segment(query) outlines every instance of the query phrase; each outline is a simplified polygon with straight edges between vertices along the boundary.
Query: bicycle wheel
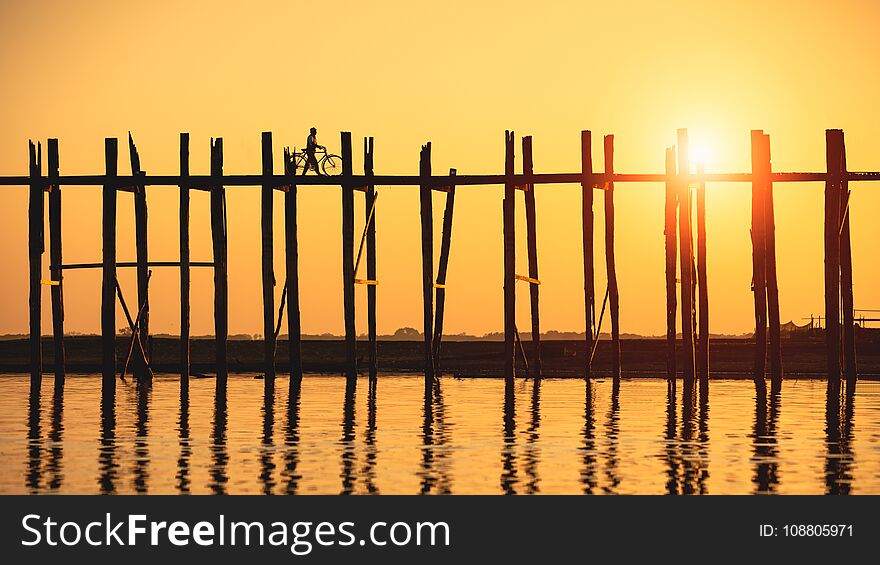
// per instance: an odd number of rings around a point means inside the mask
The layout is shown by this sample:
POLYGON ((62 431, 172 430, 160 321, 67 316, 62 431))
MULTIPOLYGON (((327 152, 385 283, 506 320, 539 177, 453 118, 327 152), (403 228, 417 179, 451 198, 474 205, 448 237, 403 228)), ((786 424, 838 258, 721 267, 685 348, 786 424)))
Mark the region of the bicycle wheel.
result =
POLYGON ((328 154, 322 161, 321 164, 322 170, 325 175, 332 176, 338 176, 342 174, 342 161, 340 157, 336 155, 332 155, 328 154))
POLYGON ((306 161, 306 156, 302 153, 295 154, 293 162, 294 166, 293 174, 301 174, 305 167, 306 161))

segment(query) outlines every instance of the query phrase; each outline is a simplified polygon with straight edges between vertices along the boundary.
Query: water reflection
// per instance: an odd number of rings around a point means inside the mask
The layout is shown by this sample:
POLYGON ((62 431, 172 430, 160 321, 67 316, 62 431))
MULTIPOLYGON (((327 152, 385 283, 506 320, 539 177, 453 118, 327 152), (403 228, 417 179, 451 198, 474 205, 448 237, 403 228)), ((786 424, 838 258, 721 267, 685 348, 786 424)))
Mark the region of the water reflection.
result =
POLYGON ((586 382, 586 388, 583 437, 583 445, 582 449, 583 459, 583 464, 580 476, 584 494, 593 494, 598 485, 596 476, 597 458, 595 436, 595 422, 594 415, 595 411, 592 382, 588 379, 586 382))
POLYGON ((31 494, 39 492, 41 484, 42 464, 43 459, 42 454, 41 427, 40 428, 41 410, 41 400, 38 390, 30 392, 28 407, 27 457, 26 486, 31 494))
POLYGON ((341 450, 341 471, 342 487, 340 494, 347 495, 353 493, 356 482, 356 473, 355 469, 356 459, 356 454, 354 441, 355 437, 355 412, 356 380, 347 380, 345 389, 344 404, 343 408, 342 435, 340 442, 341 450))
POLYGON ((212 460, 209 488, 213 494, 225 494, 228 480, 227 467, 229 459, 226 440, 227 428, 227 387, 217 387, 215 397, 211 450, 212 460))
POLYGON ((266 379, 264 390, 262 411, 263 419, 260 453, 260 474, 259 479, 262 485, 262 493, 267 495, 273 493, 275 485, 274 476, 275 465, 273 460, 274 456, 274 447, 273 443, 274 429, 274 412, 275 394, 274 379, 266 379))
POLYGON ((376 415, 377 407, 376 403, 377 385, 377 379, 370 377, 368 387, 368 409, 367 424, 364 437, 365 449, 365 460, 362 470, 366 492, 370 494, 379 494, 379 490, 376 484, 376 467, 378 456, 378 448, 376 442, 376 415))
POLYGON ((777 428, 780 400, 780 395, 776 387, 771 387, 769 410, 768 409, 766 387, 758 386, 755 392, 755 421, 753 439, 754 454, 752 459, 755 466, 755 471, 753 480, 756 494, 776 494, 779 482, 777 428))
POLYGON ((517 476, 517 469, 515 435, 515 395, 513 381, 505 381, 503 411, 502 450, 501 452, 502 470, 500 482, 501 489, 504 494, 516 494, 517 476))
POLYGON ((99 465, 99 475, 98 480, 100 492, 104 494, 112 494, 116 492, 116 482, 118 470, 118 464, 116 460, 116 428, 115 395, 111 393, 102 393, 101 408, 101 425, 99 455, 98 459, 99 465))
POLYGON ((696 383, 683 382, 681 394, 681 424, 678 428, 677 388, 675 382, 669 381, 667 385, 667 396, 664 432, 665 445, 663 455, 666 476, 665 493, 673 495, 708 494, 709 464, 708 448, 709 442, 709 388, 708 384, 697 387, 696 383))
POLYGON ((610 494, 615 494, 620 483, 620 479, 617 470, 619 462, 618 459, 618 443, 620 431, 619 427, 620 393, 620 384, 619 379, 613 379, 611 401, 606 424, 606 428, 607 448, 605 472, 607 483, 603 488, 603 492, 610 494))
POLYGON ((447 426, 443 396, 439 381, 435 381, 431 387, 425 387, 425 393, 423 407, 422 442, 422 456, 420 469, 418 473, 420 478, 420 494, 448 494, 452 492, 452 483, 450 473, 448 457, 449 430, 447 426))
POLYGON ((854 395, 851 389, 833 384, 827 387, 826 410, 826 434, 825 493, 835 495, 847 495, 851 493, 853 479, 852 470, 854 462, 854 456, 851 443, 852 437, 852 428, 854 395))
POLYGON ((285 494, 297 494, 301 476, 298 471, 300 456, 299 450, 300 448, 299 419, 301 387, 298 383, 291 383, 287 411, 287 424, 285 432, 285 444, 284 467, 282 476, 285 480, 285 494))
POLYGON ((827 493, 880 492, 880 474, 870 446, 880 445, 880 382, 861 381, 858 398, 842 385, 828 389, 824 380, 786 380, 781 387, 757 386, 750 380, 714 380, 710 388, 656 379, 606 380, 519 379, 512 386, 499 380, 441 379, 426 392, 420 379, 394 375, 371 383, 364 379, 360 400, 342 378, 308 378, 305 390, 293 387, 289 398, 249 376, 230 378, 228 393, 215 394, 214 382, 197 378, 184 385, 177 378, 158 376, 151 388, 133 384, 102 396, 99 379, 78 377, 41 396, 28 396, 28 378, 0 377, 0 445, 6 465, 0 466, 0 493, 364 493, 671 493, 827 493))
POLYGON ((523 456, 524 462, 523 468, 526 478, 526 482, 524 486, 525 493, 530 494, 534 494, 539 492, 538 462, 540 458, 540 408, 541 378, 532 378, 532 389, 529 426, 526 431, 525 447, 523 456))
POLYGON ((148 430, 150 395, 151 390, 150 381, 146 379, 140 379, 135 386, 136 390, 137 415, 136 424, 136 435, 134 443, 134 458, 133 483, 134 491, 139 494, 146 494, 149 480, 149 469, 148 430))
POLYGON ((63 396, 63 381, 56 380, 56 385, 53 392, 51 423, 49 438, 50 444, 47 467, 48 481, 47 486, 49 490, 56 491, 61 488, 63 479, 63 433, 64 429, 63 418, 63 411, 64 407, 63 396))
POLYGON ((189 386, 188 381, 182 381, 180 385, 180 398, 178 422, 178 440, 180 452, 177 463, 176 482, 177 491, 182 494, 189 494, 191 482, 190 475, 190 462, 192 455, 192 450, 190 434, 189 413, 189 386))

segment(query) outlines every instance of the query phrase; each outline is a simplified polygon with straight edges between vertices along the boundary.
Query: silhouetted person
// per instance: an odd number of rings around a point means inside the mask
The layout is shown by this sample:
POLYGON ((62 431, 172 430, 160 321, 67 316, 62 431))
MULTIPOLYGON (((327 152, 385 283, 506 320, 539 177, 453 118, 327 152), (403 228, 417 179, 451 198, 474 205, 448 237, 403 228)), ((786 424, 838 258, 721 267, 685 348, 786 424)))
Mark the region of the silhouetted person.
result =
POLYGON ((307 139, 306 148, 306 160, 303 171, 303 175, 305 175, 311 166, 315 170, 316 174, 321 175, 315 155, 316 149, 327 150, 324 146, 318 144, 316 136, 317 132, 316 128, 312 127, 310 130, 310 134, 307 139))

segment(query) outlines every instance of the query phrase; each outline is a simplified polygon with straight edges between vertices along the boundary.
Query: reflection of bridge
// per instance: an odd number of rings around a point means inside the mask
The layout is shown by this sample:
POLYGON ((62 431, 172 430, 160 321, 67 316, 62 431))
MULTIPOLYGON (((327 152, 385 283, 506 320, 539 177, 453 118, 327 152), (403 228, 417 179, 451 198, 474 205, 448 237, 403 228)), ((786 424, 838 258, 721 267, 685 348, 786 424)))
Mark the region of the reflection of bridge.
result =
MULTIPOLYGON (((226 387, 228 322, 226 186, 261 186, 262 282, 264 317, 264 370, 267 386, 274 380, 276 342, 286 299, 292 383, 302 378, 298 275, 297 186, 321 185, 342 186, 343 299, 346 340, 346 376, 353 382, 357 375, 354 285, 367 286, 370 377, 377 376, 376 315, 376 185, 419 185, 420 191, 426 389, 438 374, 446 269, 451 237, 453 200, 456 186, 503 184, 504 294, 504 378, 513 381, 517 332, 514 317, 517 279, 529 284, 534 350, 530 373, 541 376, 538 274, 534 191, 539 184, 580 184, 582 191, 585 342, 591 352, 601 327, 601 313, 597 323, 594 275, 594 189, 604 194, 605 254, 608 286, 601 310, 609 309, 613 376, 620 378, 620 336, 614 244, 614 192, 616 183, 665 182, 665 216, 667 333, 667 378, 676 378, 676 317, 680 313, 684 359, 682 370, 686 382, 709 377, 705 183, 749 182, 752 186, 753 285, 756 317, 755 379, 763 384, 767 357, 774 385, 782 380, 779 308, 776 265, 773 182, 825 182, 825 308, 828 375, 838 382, 842 369, 849 383, 856 377, 848 182, 880 180, 880 172, 848 172, 842 130, 826 130, 826 172, 772 172, 769 137, 760 130, 752 130, 752 171, 748 173, 707 173, 698 165, 694 174, 689 163, 687 130, 678 130, 677 147, 667 148, 665 174, 635 174, 614 172, 614 136, 604 136, 604 172, 593 171, 591 132, 581 131, 581 171, 573 173, 533 173, 531 137, 522 138, 523 173, 514 172, 515 136, 505 132, 505 173, 486 175, 432 175, 430 142, 421 148, 419 175, 374 175, 372 138, 364 139, 364 175, 353 173, 351 133, 341 132, 342 174, 334 177, 276 175, 273 171, 274 153, 270 131, 262 134, 262 173, 241 175, 223 174, 223 139, 212 139, 210 175, 189 174, 189 134, 180 135, 180 174, 151 176, 141 169, 139 154, 130 136, 131 175, 118 174, 118 140, 105 139, 106 166, 104 175, 60 175, 57 139, 49 139, 47 174, 43 174, 41 146, 30 143, 29 176, 0 176, 0 184, 30 186, 29 227, 31 388, 39 391, 42 370, 41 329, 41 284, 51 285, 56 381, 64 380, 63 269, 100 267, 103 273, 101 319, 103 388, 112 395, 116 378, 116 294, 123 304, 132 334, 130 347, 140 379, 149 379, 150 349, 148 285, 151 265, 180 268, 181 294, 181 379, 189 377, 189 317, 190 269, 199 265, 214 269, 217 387, 226 387), (101 263, 62 265, 61 186, 103 185, 103 253, 101 263), (180 261, 149 262, 147 256, 147 185, 180 187, 180 261), (118 191, 134 193, 137 258, 137 308, 130 312, 116 281, 116 269, 133 265, 116 261, 116 203, 118 191), (189 256, 189 190, 210 191, 213 261, 193 262, 189 256), (275 189, 284 192, 286 279, 277 323, 275 317, 273 203, 275 189), (516 274, 514 197, 518 189, 525 194, 529 275, 516 274), (354 191, 365 192, 365 225, 358 258, 366 245, 366 279, 355 279, 354 191), (448 195, 437 278, 434 273, 432 193, 435 189, 448 195), (44 250, 44 192, 49 194, 50 280, 43 279, 41 257, 44 250), (693 244, 693 187, 696 191, 697 243, 693 244)), ((285 149, 285 171, 292 155, 285 149)), ((590 377, 589 359, 582 370, 590 377)))

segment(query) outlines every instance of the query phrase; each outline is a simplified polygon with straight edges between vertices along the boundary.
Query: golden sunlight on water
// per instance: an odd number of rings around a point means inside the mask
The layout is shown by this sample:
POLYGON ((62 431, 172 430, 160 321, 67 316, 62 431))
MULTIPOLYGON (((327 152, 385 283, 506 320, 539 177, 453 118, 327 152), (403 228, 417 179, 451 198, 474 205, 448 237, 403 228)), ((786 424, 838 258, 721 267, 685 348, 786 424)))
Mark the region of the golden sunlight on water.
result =
POLYGON ((616 390, 610 379, 586 382, 573 379, 517 380, 510 390, 501 379, 444 379, 426 401, 421 377, 382 376, 375 390, 362 378, 354 391, 339 377, 307 376, 297 402, 289 403, 287 379, 279 379, 267 403, 263 381, 247 376, 230 376, 226 401, 215 399, 213 380, 194 379, 183 402, 177 377, 157 377, 151 391, 141 394, 135 386, 119 386, 114 409, 101 407, 99 378, 70 377, 60 397, 47 384, 39 401, 29 400, 26 376, 0 376, 0 493, 372 493, 395 494, 428 493, 880 493, 880 382, 860 381, 854 400, 827 396, 824 380, 785 381, 780 395, 756 396, 751 380, 713 380, 707 395, 685 390, 681 382, 670 395, 665 379, 624 379, 616 390))

